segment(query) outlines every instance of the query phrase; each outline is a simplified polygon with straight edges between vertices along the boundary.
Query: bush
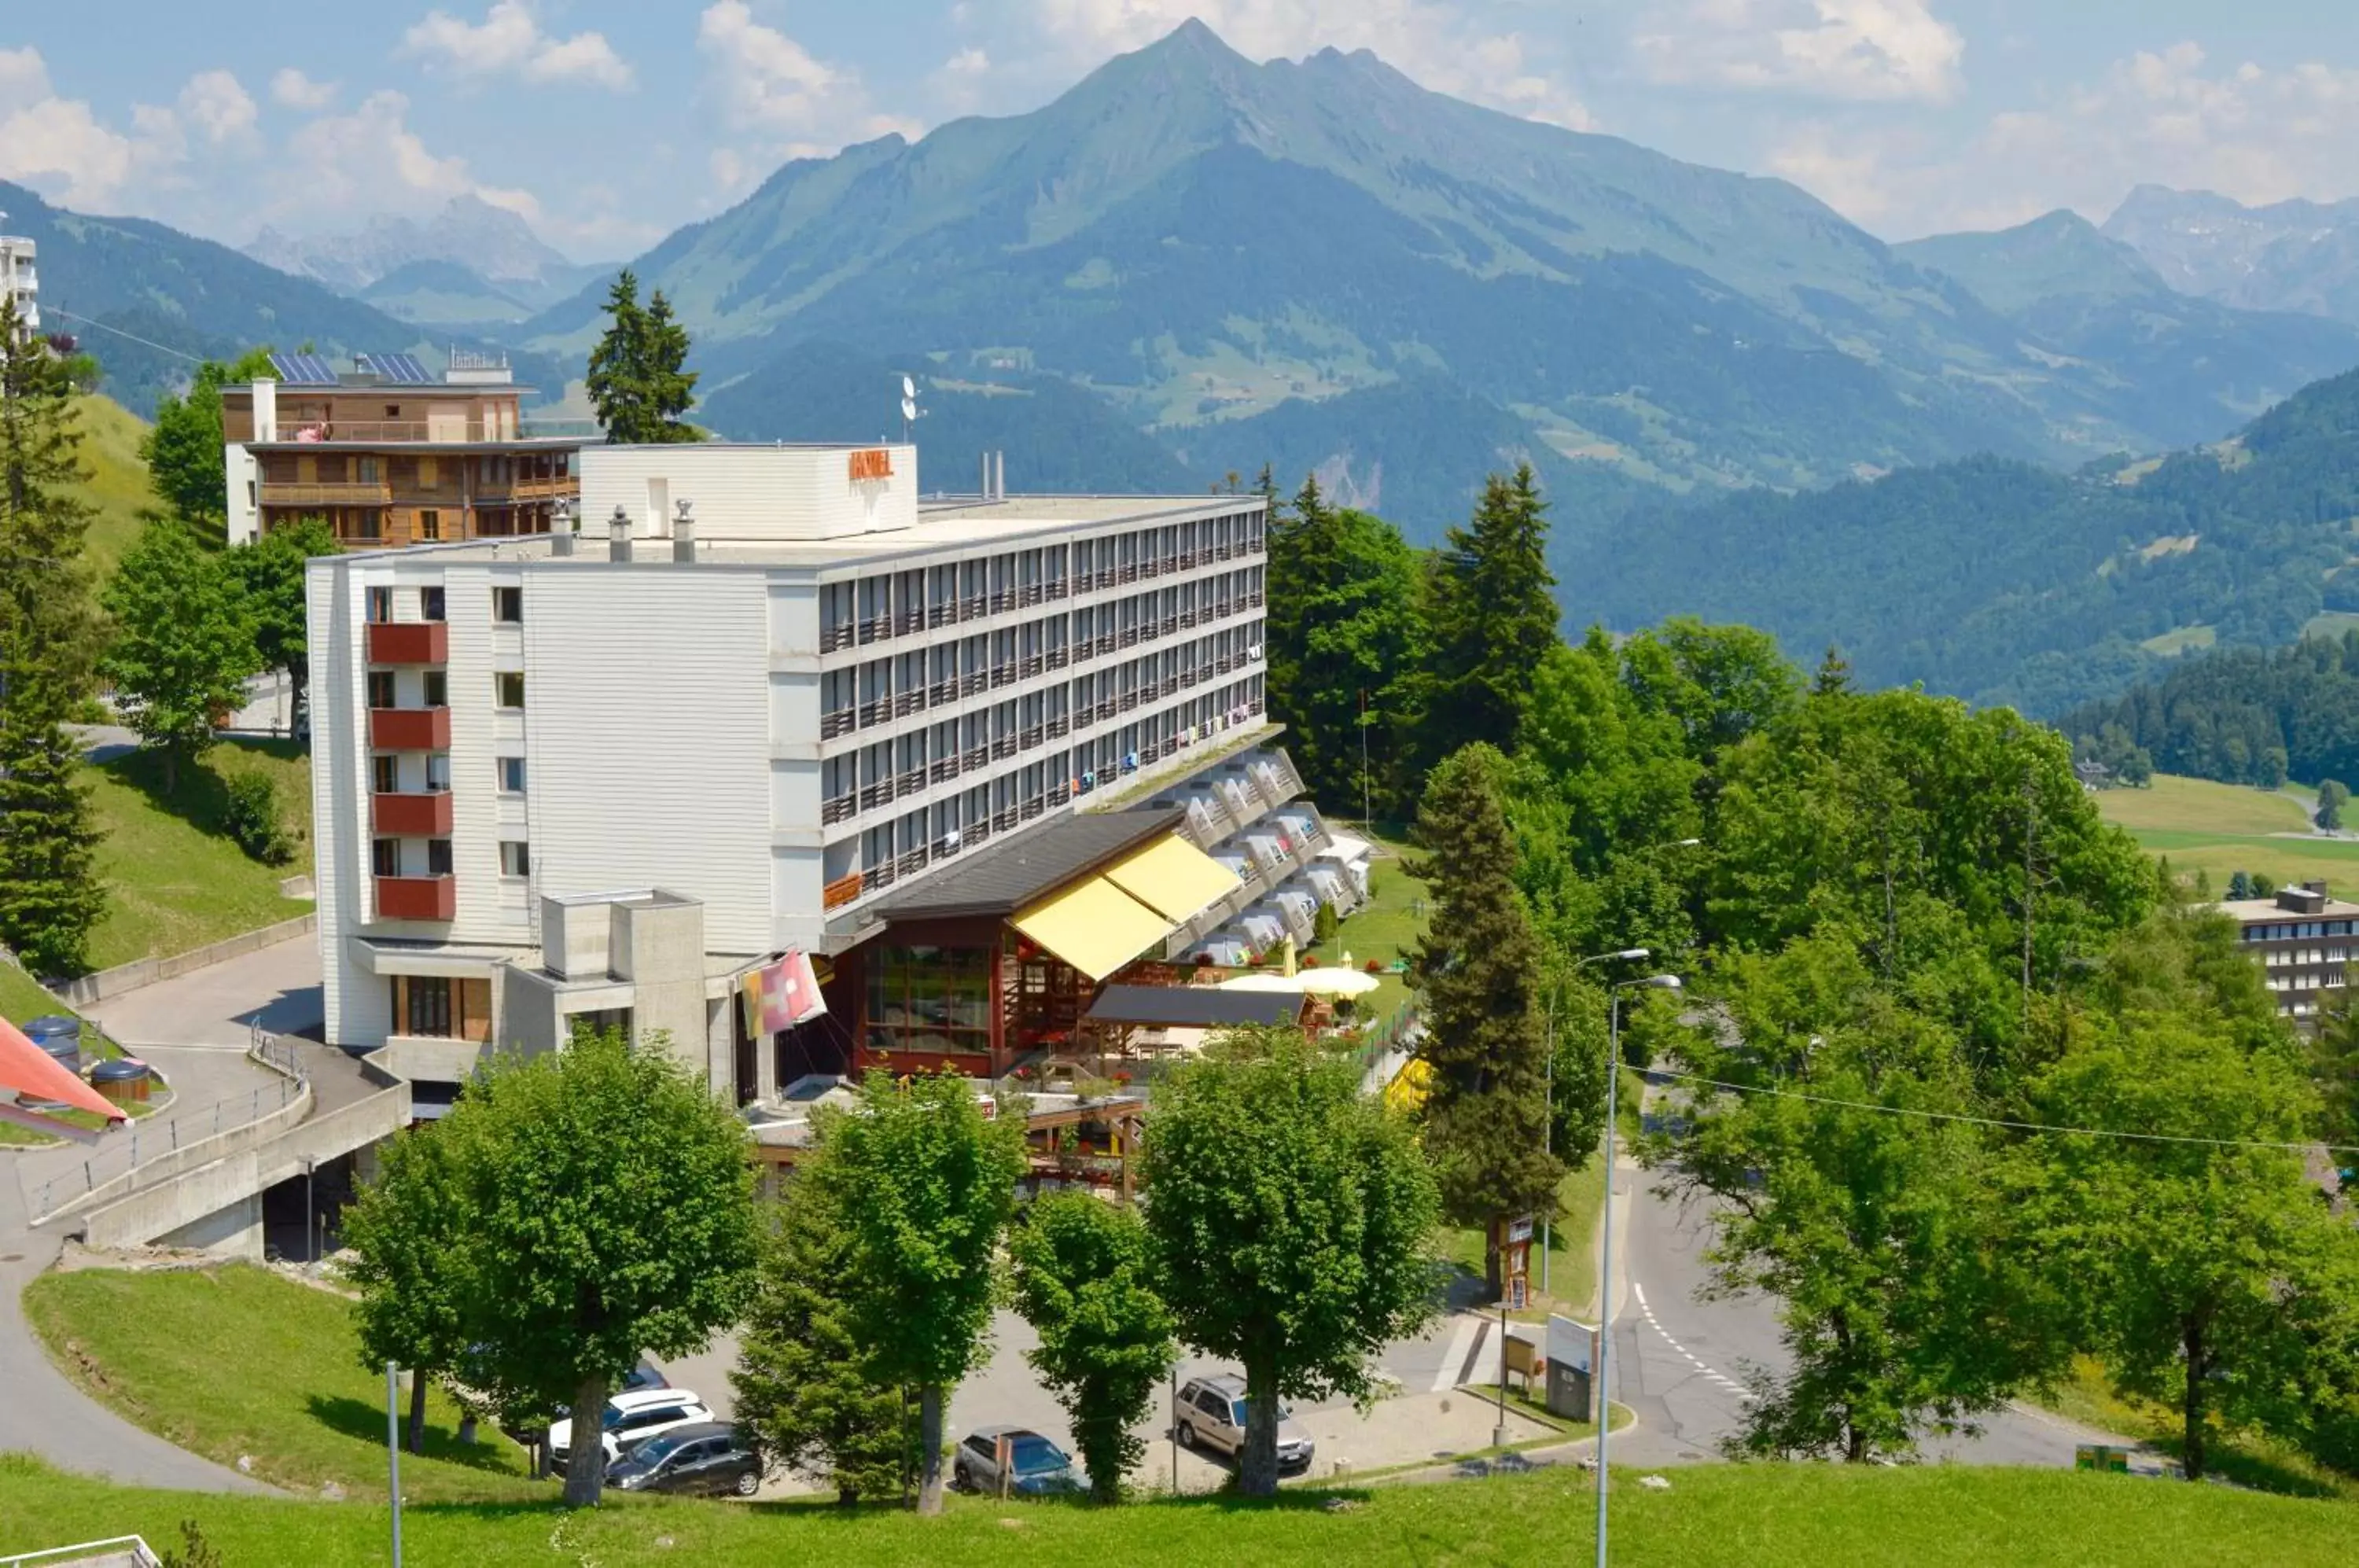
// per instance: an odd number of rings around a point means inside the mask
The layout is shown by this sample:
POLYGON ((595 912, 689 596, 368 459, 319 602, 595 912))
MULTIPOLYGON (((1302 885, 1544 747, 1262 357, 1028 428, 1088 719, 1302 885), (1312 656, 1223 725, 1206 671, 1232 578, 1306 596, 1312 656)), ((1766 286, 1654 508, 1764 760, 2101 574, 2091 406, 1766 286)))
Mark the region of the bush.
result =
POLYGON ((263 774, 241 774, 228 781, 223 826, 226 832, 250 856, 266 865, 282 865, 293 858, 292 845, 282 827, 275 781, 263 774))
POLYGON ((1318 907, 1314 919, 1313 942, 1323 944, 1333 940, 1337 934, 1340 921, 1332 902, 1321 901, 1318 907))
POLYGON ((1371 975, 1380 975, 1384 970, 1384 964, 1382 960, 1372 958, 1365 961, 1364 967, 1365 973, 1371 975))
POLYGON ((1318 967, 1319 960, 1315 954, 1305 953, 1300 959, 1300 967, 1307 970, 1318 967))

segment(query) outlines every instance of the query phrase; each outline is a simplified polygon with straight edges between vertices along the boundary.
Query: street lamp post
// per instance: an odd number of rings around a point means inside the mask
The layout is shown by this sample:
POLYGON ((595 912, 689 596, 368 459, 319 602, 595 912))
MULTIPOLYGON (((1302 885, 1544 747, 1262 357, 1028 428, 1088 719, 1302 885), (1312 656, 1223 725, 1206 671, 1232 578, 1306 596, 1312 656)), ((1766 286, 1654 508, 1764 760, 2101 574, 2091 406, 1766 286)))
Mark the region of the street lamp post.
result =
POLYGON ((1614 1155, 1619 1077, 1618 1019, 1621 990, 1635 988, 1680 990, 1682 983, 1678 975, 1665 974, 1618 983, 1610 989, 1608 1086, 1603 1151, 1606 1198, 1599 1291, 1601 1327, 1595 1380, 1597 1429, 1595 1558, 1597 1568, 1606 1568, 1608 1545, 1607 1507, 1610 1414, 1608 1372, 1611 1345, 1613 1226, 1611 1204, 1615 1178, 1614 1155))
MULTIPOLYGON (((1552 1154, 1553 1116, 1554 999, 1551 996, 1546 1021, 1544 1152, 1552 1154)), ((1650 956, 1650 949, 1632 948, 1580 959, 1573 964, 1576 970, 1596 964, 1612 961, 1643 961, 1650 956)), ((1545 1214, 1542 1221, 1542 1263, 1540 1290, 1543 1296, 1549 1295, 1550 1256, 1552 1246, 1552 1221, 1545 1214)))

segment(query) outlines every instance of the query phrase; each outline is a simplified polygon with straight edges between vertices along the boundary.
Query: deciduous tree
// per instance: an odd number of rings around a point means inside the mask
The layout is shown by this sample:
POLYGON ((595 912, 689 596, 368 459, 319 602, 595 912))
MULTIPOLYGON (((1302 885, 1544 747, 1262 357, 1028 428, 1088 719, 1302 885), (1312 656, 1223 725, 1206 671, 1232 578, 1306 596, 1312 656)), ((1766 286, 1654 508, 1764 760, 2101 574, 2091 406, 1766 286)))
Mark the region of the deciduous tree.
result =
POLYGON ((919 1390, 920 1514, 941 1509, 943 1422, 949 1395, 984 1351, 994 1290, 994 1260, 1024 1167, 1020 1120, 987 1118, 965 1079, 947 1074, 920 1076, 902 1087, 883 1072, 873 1072, 853 1112, 821 1114, 816 1130, 826 1154, 815 1172, 849 1236, 843 1280, 853 1332, 877 1377, 919 1390))
POLYGON ((307 734, 309 684, 307 563, 313 557, 337 554, 340 548, 333 531, 322 518, 308 517, 279 526, 230 557, 244 588, 257 657, 263 669, 282 671, 290 690, 289 730, 299 737, 307 734))
MULTIPOLYGON (((1425 1035, 1417 1051, 1432 1073, 1421 1114, 1422 1141, 1438 1176, 1444 1212, 1456 1223, 1485 1227, 1485 1294, 1495 1300, 1502 1290, 1500 1247, 1506 1222, 1516 1215, 1553 1215, 1565 1167, 1547 1147, 1547 1046, 1538 996, 1543 956, 1516 885, 1516 846, 1501 801, 1506 761, 1488 746, 1473 746, 1448 759, 1430 774, 1417 824, 1426 858, 1410 868, 1432 887, 1432 917, 1411 962, 1411 976, 1423 994, 1425 1035)), ((1583 1093, 1588 1083, 1564 1084, 1567 1094, 1583 1093)))
POLYGON ((208 360, 199 366, 185 395, 166 395, 158 404, 155 424, 143 439, 141 448, 152 485, 168 515, 186 526, 201 543, 216 546, 225 541, 227 499, 222 387, 275 375, 266 350, 255 349, 230 365, 208 360))
POLYGON ((469 1256, 467 1230, 474 1216, 465 1183, 468 1162, 460 1147, 471 1131, 471 1119, 453 1118, 443 1126, 399 1133, 380 1149, 379 1173, 343 1215, 342 1236, 353 1255, 346 1274, 361 1294, 354 1313, 363 1366, 375 1370, 393 1361, 413 1374, 406 1443, 414 1454, 423 1450, 427 1389, 431 1377, 459 1368, 470 1344, 466 1313, 470 1284, 459 1271, 469 1256))
POLYGON ((619 1032, 580 1029, 562 1050, 527 1058, 501 1056, 480 1075, 437 1134, 455 1128, 463 1228, 452 1266, 462 1287, 470 1371, 510 1409, 547 1410, 562 1402, 583 1427, 571 1447, 564 1495, 570 1507, 597 1503, 606 1462, 593 1431, 612 1388, 646 1355, 690 1354, 742 1318, 753 1289, 759 1246, 743 1125, 676 1060, 660 1030, 633 1050, 619 1032))
POLYGON ((816 1480, 827 1482, 844 1506, 901 1494, 919 1466, 916 1432, 902 1388, 877 1376, 855 1333, 846 1286, 852 1261, 852 1235, 834 1207, 828 1183, 812 1179, 811 1170, 828 1156, 823 1147, 795 1178, 771 1213, 758 1289, 745 1326, 739 1363, 730 1375, 737 1419, 754 1432, 766 1455, 816 1480))
POLYGON ((242 586, 223 557, 201 550, 189 531, 170 522, 151 522, 121 563, 103 599, 114 623, 114 636, 101 661, 101 670, 114 683, 117 705, 145 744, 164 753, 166 790, 176 789, 179 766, 195 761, 213 744, 215 728, 245 701, 245 681, 261 667, 242 586))
POLYGON ((80 779, 80 753, 63 726, 87 694, 95 622, 82 550, 91 510, 71 493, 82 475, 71 383, 43 344, 21 341, 14 299, 0 299, 0 941, 39 974, 72 975, 86 969, 88 935, 103 909, 103 894, 92 869, 98 834, 80 779))
POLYGON ((2325 831, 2337 831, 2343 826, 2343 814, 2350 800, 2350 790, 2339 780, 2328 779, 2321 781, 2318 788, 2315 818, 2317 826, 2325 831))
POLYGON ((1088 1193, 1061 1193, 1040 1199, 1025 1213, 1009 1243, 1016 1308, 1036 1330, 1040 1343, 1026 1357, 1066 1410, 1095 1497, 1101 1503, 1118 1501, 1125 1475, 1138 1464, 1146 1444, 1132 1431, 1146 1414, 1175 1360, 1172 1315, 1151 1285, 1151 1258, 1147 1232, 1135 1210, 1114 1207, 1088 1193))
POLYGON ((1271 1496, 1277 1484, 1277 1432, 1280 1401, 1343 1393, 1362 1401, 1372 1397, 1375 1353, 1429 1321, 1438 1291, 1429 1246, 1439 1206, 1433 1178, 1406 1124, 1362 1096, 1353 1067, 1315 1052, 1296 1030, 1241 1030, 1162 1082, 1148 1112, 1144 1145, 1145 1213, 1158 1292, 1173 1313, 1183 1343, 1245 1367, 1250 1410, 1238 1486, 1247 1496, 1271 1496))

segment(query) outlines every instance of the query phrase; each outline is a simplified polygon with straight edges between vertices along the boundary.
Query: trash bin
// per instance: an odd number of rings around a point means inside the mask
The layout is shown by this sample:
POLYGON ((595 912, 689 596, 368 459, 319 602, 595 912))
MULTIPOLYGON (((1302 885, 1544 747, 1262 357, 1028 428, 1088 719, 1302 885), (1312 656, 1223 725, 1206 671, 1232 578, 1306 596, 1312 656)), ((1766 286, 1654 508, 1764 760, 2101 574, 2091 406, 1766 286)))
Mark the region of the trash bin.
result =
POLYGON ((93 1066, 89 1075, 91 1083, 106 1099, 118 1104, 147 1101, 152 1091, 153 1074, 146 1063, 131 1057, 100 1062, 93 1066))
POLYGON ((31 1042, 69 1071, 78 1073, 80 1070, 80 1041, 82 1020, 71 1015, 53 1015, 37 1018, 23 1026, 23 1031, 31 1042))

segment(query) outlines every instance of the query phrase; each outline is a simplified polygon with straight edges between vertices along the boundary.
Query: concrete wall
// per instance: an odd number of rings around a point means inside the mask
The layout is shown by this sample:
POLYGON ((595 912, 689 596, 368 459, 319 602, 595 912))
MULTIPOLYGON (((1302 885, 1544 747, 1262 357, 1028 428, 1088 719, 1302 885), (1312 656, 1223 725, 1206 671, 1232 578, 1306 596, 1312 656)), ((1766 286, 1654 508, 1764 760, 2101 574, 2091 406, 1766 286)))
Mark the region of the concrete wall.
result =
POLYGON ((693 1072, 707 1072, 708 1020, 704 992, 704 941, 701 909, 693 902, 659 898, 647 903, 623 902, 612 906, 614 970, 634 983, 634 1043, 646 1044, 659 1031, 668 1036, 671 1051, 693 1072))
POLYGON ((52 992, 77 1007, 91 1006, 130 990, 166 980, 316 931, 317 915, 305 915, 174 955, 140 961, 93 973, 51 987, 52 992))
MULTIPOLYGON (((698 537, 713 539, 813 539, 912 527, 917 520, 918 454, 914 445, 878 443, 889 457, 891 475, 883 479, 853 480, 851 447, 722 446, 708 443, 687 446, 589 446, 580 452, 582 533, 601 541, 618 505, 632 521, 634 537, 643 540, 669 536, 677 502, 690 500, 698 537)), ((639 546, 638 556, 668 558, 669 543, 639 546)))

